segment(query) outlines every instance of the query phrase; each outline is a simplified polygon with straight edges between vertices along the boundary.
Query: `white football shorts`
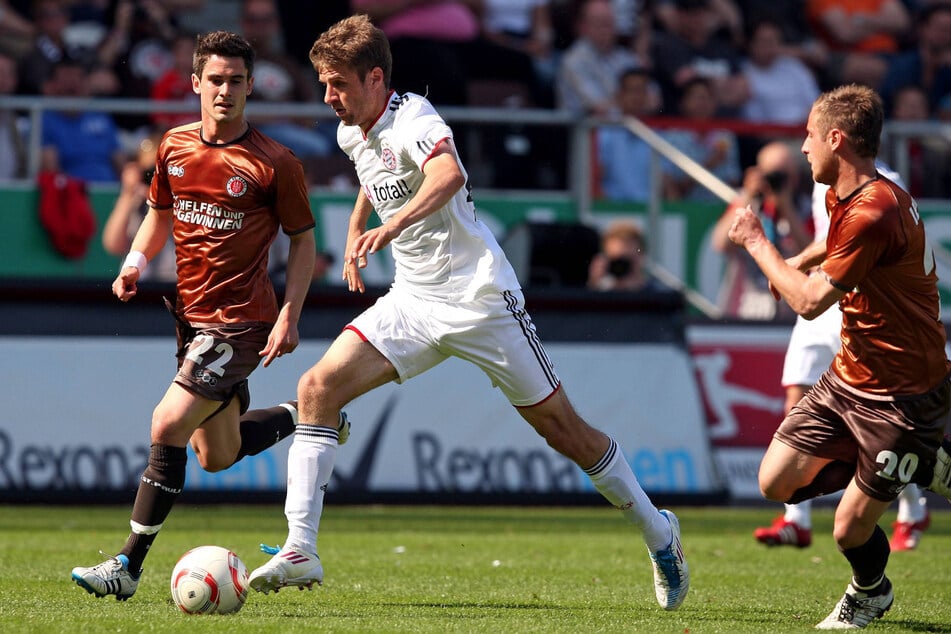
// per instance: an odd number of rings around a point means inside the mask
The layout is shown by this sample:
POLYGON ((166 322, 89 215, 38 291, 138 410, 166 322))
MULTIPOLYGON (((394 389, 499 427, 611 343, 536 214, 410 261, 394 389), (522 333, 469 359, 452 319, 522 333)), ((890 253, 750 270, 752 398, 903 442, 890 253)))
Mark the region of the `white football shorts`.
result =
POLYGON ((815 319, 810 321, 797 316, 786 352, 781 382, 783 387, 798 385, 811 386, 816 384, 821 376, 830 366, 841 345, 841 323, 842 315, 836 303, 815 319))
POLYGON ((396 369, 401 383, 434 367, 449 357, 456 357, 471 362, 483 370, 495 387, 499 387, 511 403, 517 407, 536 405, 550 396, 561 385, 552 363, 537 336, 535 328, 524 306, 524 297, 520 290, 488 293, 468 302, 446 303, 420 298, 395 287, 348 325, 384 355, 396 369))

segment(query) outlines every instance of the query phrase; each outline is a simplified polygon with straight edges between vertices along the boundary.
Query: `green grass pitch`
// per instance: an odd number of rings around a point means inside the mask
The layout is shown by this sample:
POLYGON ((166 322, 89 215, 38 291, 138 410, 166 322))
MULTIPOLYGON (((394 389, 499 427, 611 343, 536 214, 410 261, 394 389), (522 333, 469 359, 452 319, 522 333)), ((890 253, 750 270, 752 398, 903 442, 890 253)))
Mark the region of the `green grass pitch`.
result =
MULTIPOLYGON (((0 632, 57 632, 245 632, 286 634, 296 632, 518 632, 768 633, 808 631, 831 610, 848 583, 849 569, 831 539, 832 511, 824 506, 814 512, 814 543, 809 549, 765 548, 752 540, 752 528, 770 521, 779 508, 674 508, 681 520, 685 551, 692 570, 692 585, 686 602, 677 612, 665 612, 655 603, 649 559, 640 537, 611 508, 334 507, 331 499, 321 525, 320 553, 327 573, 324 585, 310 592, 290 588, 267 596, 252 592, 243 610, 232 616, 191 616, 179 613, 170 600, 168 576, 178 556, 193 545, 216 544, 233 549, 251 570, 267 560, 258 543, 278 543, 287 533, 282 511, 278 506, 197 506, 180 504, 172 513, 147 560, 142 585, 129 602, 93 598, 70 580, 72 566, 98 564, 100 549, 112 555, 127 537, 129 508, 0 506, 0 632)), ((932 526, 915 552, 892 553, 889 570, 897 596, 892 611, 867 629, 882 632, 951 632, 951 515, 942 508, 934 511, 932 526)), ((889 533, 894 512, 882 519, 889 533)))

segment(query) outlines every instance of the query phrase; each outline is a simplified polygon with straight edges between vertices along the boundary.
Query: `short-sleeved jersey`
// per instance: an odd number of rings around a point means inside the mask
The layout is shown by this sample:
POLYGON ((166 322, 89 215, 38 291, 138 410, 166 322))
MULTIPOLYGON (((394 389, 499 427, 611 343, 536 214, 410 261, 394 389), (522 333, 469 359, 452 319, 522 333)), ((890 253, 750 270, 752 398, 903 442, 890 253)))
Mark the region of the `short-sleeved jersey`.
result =
POLYGON ((176 253, 178 308, 186 320, 193 324, 274 323, 278 313, 276 294, 268 276, 268 250, 280 227, 290 235, 313 229, 314 224, 301 163, 288 149, 252 128, 233 142, 218 145, 202 141, 199 122, 172 129, 166 134, 158 150, 155 173, 149 195, 149 205, 160 211, 170 210, 173 215, 173 234, 176 253))
POLYGON ((951 368, 945 353, 945 332, 940 317, 934 254, 926 239, 924 226, 912 196, 881 174, 844 200, 838 200, 833 189, 827 193, 826 201, 830 214, 826 259, 820 267, 830 282, 847 294, 839 301, 843 313, 842 344, 831 369, 846 384, 859 391, 886 397, 924 394, 942 382, 951 368))
MULTIPOLYGON (((405 289, 412 294, 438 301, 469 301, 488 291, 516 290, 520 288, 515 272, 488 227, 477 219, 467 182, 443 207, 404 230, 391 244, 396 270, 394 285, 405 289)), ((339 125, 338 144, 354 163, 360 185, 377 214, 384 223, 403 208, 417 193, 424 178, 423 167, 440 143, 452 140, 452 131, 428 101, 419 95, 391 93, 387 104, 365 136, 360 126, 339 125)), ((460 161, 459 168, 466 174, 460 161)))

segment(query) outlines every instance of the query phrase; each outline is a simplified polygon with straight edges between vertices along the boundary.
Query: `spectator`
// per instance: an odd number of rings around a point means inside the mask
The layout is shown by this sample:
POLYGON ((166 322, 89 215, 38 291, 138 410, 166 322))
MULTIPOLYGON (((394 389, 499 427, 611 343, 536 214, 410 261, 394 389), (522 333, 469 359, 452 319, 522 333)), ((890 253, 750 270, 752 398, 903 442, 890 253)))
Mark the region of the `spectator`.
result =
POLYGON ((282 32, 285 49, 292 58, 299 60, 307 60, 312 46, 315 40, 315 34, 320 33, 338 21, 351 15, 350 0, 321 0, 317 2, 302 2, 298 0, 277 0, 280 17, 283 28, 282 32))
POLYGON ((553 49, 554 37, 551 8, 551 0, 485 0, 482 22, 483 34, 486 39, 499 45, 530 56, 535 71, 533 92, 536 106, 549 108, 554 106, 554 86, 557 64, 553 49))
POLYGON ((641 48, 641 43, 649 43, 649 35, 652 27, 648 9, 648 2, 644 0, 611 0, 616 20, 616 29, 621 43, 631 47, 646 59, 649 52, 646 48, 641 48))
MULTIPOLYGON (((15 111, 0 109, 0 182, 24 177, 26 170, 26 152, 25 141, 18 124, 18 115, 15 111)), ((12 95, 15 91, 18 81, 16 60, 10 55, 0 52, 0 96, 12 95)))
POLYGON ((718 99, 718 115, 737 116, 741 107, 750 96, 748 82, 740 67, 742 59, 739 48, 728 38, 718 34, 710 0, 676 0, 676 17, 671 30, 656 34, 652 50, 655 74, 662 83, 665 103, 670 104, 676 103, 688 82, 696 78, 704 78, 712 82, 712 88, 718 99))
POLYGON ((828 62, 829 52, 826 47, 816 36, 806 17, 804 8, 805 0, 770 0, 766 3, 762 0, 737 0, 737 4, 746 24, 753 25, 767 21, 779 26, 782 32, 781 54, 795 58, 806 64, 814 74, 818 74, 828 62))
POLYGON ((367 14, 389 39, 394 62, 393 73, 394 86, 399 92, 408 91, 425 96, 434 104, 465 105, 468 99, 467 84, 470 79, 502 79, 520 82, 530 94, 534 84, 535 71, 530 56, 490 41, 482 36, 480 20, 474 7, 482 3, 471 0, 445 0, 438 2, 426 0, 351 0, 351 10, 367 14))
POLYGON ((178 32, 171 45, 172 65, 152 84, 150 96, 155 100, 178 101, 192 104, 195 108, 187 112, 157 112, 152 114, 152 122, 158 129, 166 130, 195 120, 194 110, 199 106, 199 97, 193 90, 191 77, 195 40, 194 35, 186 32, 178 32))
POLYGON ((35 36, 34 25, 12 6, 8 0, 0 0, 0 54, 10 55, 14 59, 18 59, 29 51, 35 36))
POLYGON ((813 102, 820 94, 818 83, 811 70, 797 58, 782 54, 783 35, 779 24, 766 20, 752 26, 748 46, 748 58, 742 63, 742 71, 749 85, 750 97, 742 106, 741 112, 744 119, 754 122, 790 124, 802 124, 806 121, 813 102))
MULTIPOLYGON (((248 101, 264 101, 273 103, 290 102, 302 103, 317 102, 317 93, 304 66, 289 56, 282 46, 280 17, 275 0, 243 0, 240 21, 242 34, 256 49, 254 88, 248 101)), ((264 133, 292 150, 304 162, 306 170, 314 160, 326 156, 335 150, 336 126, 329 123, 321 127, 327 131, 318 130, 318 124, 312 119, 296 119, 268 116, 255 116, 253 124, 264 133)), ((313 182, 314 178, 308 173, 309 180, 313 182)))
POLYGON ((580 6, 575 25, 577 38, 561 57, 556 86, 558 107, 583 115, 605 116, 618 113, 616 98, 620 74, 627 69, 647 66, 643 61, 628 49, 619 45, 613 8, 608 0, 587 0, 580 6))
MULTIPOLYGON (((118 170, 123 160, 120 148, 118 128, 109 113, 97 111, 63 111, 45 110, 42 119, 42 146, 41 169, 45 171, 61 172, 87 182, 116 182, 118 170)), ((50 76, 44 84, 43 95, 50 97, 89 97, 88 75, 80 61, 65 58, 55 65, 50 76)))
MULTIPOLYGON (((906 146, 908 157, 907 189, 916 199, 925 198, 943 198, 951 195, 951 189, 948 184, 951 179, 951 169, 949 169, 949 153, 948 140, 940 135, 928 135, 909 138, 906 146)), ((931 112, 927 93, 922 87, 912 84, 901 88, 894 94, 892 121, 927 121, 932 120, 931 112)))
MULTIPOLYGON (((744 40, 744 14, 735 1, 731 0, 709 0, 705 5, 709 10, 707 18, 710 22, 709 28, 720 36, 725 37, 737 45, 741 45, 744 40)), ((662 29, 668 32, 678 32, 678 21, 682 18, 678 10, 686 6, 676 0, 657 0, 653 5, 653 13, 662 29)))
MULTIPOLYGON (((162 134, 154 133, 141 140, 136 156, 122 167, 119 194, 103 229, 102 236, 103 247, 106 252, 121 258, 129 252, 132 241, 149 209, 147 199, 150 184, 154 175, 157 150, 162 134)), ((164 281, 176 281, 176 270, 174 244, 168 241, 156 257, 152 259, 140 279, 164 281)))
MULTIPOLYGON (((644 203, 649 200, 651 192, 651 148, 645 141, 622 126, 612 125, 599 127, 596 132, 598 162, 596 171, 599 175, 600 193, 607 199, 644 203)), ((642 118, 656 115, 660 107, 659 89, 647 69, 630 69, 621 74, 617 100, 622 116, 642 118)))
POLYGON ((917 36, 915 46, 892 57, 882 83, 880 92, 888 112, 892 113, 896 93, 903 87, 909 85, 920 85, 926 92, 930 110, 935 110, 941 97, 951 92, 951 4, 937 2, 928 5, 917 14, 916 27, 917 36))
MULTIPOLYGON (((687 126, 668 130, 666 136, 671 144, 729 185, 737 185, 741 175, 738 139, 732 131, 715 126, 715 114, 719 106, 713 81, 700 77, 693 77, 683 86, 682 95, 678 103, 679 114, 687 126)), ((678 168, 675 168, 667 182, 666 194, 668 198, 698 200, 716 200, 712 193, 678 168)))
POLYGON ((66 30, 70 23, 68 10, 60 0, 36 0, 33 5, 33 16, 36 29, 36 36, 31 50, 22 61, 20 70, 21 92, 28 94, 41 94, 45 83, 51 74, 54 66, 67 57, 91 67, 96 61, 96 53, 93 48, 83 45, 71 45, 66 38, 66 30))
MULTIPOLYGON (((150 98, 153 84, 173 66, 173 56, 170 48, 180 30, 175 16, 180 7, 196 0, 136 0, 127 36, 127 41, 118 62, 117 69, 122 85, 122 93, 128 96, 139 98, 150 98)), ((147 125, 150 121, 147 117, 143 117, 140 123, 147 125)))
POLYGON ((594 256, 589 267, 588 288, 599 291, 623 291, 630 292, 671 290, 651 276, 645 265, 646 245, 640 226, 630 221, 616 221, 607 227, 602 235, 600 252, 594 256))
POLYGON ((899 50, 901 40, 908 35, 911 24, 910 15, 901 0, 866 0, 860 3, 849 0, 806 0, 806 12, 810 23, 817 35, 831 52, 831 56, 825 67, 824 88, 851 83, 857 83, 878 89, 886 73, 889 57, 899 50))
POLYGON ((134 3, 130 0, 119 0, 114 3, 114 10, 110 16, 107 10, 109 3, 94 0, 66 2, 69 13, 69 25, 66 30, 65 39, 73 45, 96 50, 96 65, 109 69, 113 68, 128 44, 129 34, 135 9, 134 3))
POLYGON ((811 242, 811 234, 802 220, 811 214, 809 197, 800 197, 801 165, 791 147, 783 142, 775 141, 766 144, 757 154, 756 164, 747 169, 738 198, 730 203, 712 231, 711 241, 713 249, 726 255, 726 265, 718 303, 725 316, 744 319, 771 320, 780 315, 779 304, 770 293, 766 278, 745 251, 734 246, 729 238, 728 233, 737 209, 748 205, 759 210, 767 237, 787 256, 798 253, 811 242))

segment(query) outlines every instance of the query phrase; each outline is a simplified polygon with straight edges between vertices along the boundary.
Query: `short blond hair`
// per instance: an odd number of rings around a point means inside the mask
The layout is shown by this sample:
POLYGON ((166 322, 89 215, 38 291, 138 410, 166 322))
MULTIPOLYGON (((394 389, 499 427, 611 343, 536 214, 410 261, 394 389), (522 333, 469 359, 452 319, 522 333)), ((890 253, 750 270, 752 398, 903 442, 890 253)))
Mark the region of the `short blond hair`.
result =
POLYGON ((380 67, 383 73, 384 86, 390 88, 392 73, 392 55, 388 40, 382 30, 375 26, 366 14, 357 14, 344 19, 333 25, 318 37, 310 50, 309 57, 314 68, 319 74, 322 67, 331 67, 348 68, 355 70, 362 82, 373 68, 380 67))
POLYGON ((869 87, 855 84, 847 84, 820 95, 813 106, 819 131, 824 135, 834 128, 842 130, 858 156, 865 158, 874 158, 878 154, 884 119, 884 108, 880 96, 869 87))

